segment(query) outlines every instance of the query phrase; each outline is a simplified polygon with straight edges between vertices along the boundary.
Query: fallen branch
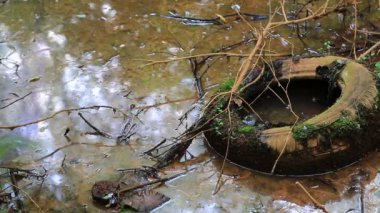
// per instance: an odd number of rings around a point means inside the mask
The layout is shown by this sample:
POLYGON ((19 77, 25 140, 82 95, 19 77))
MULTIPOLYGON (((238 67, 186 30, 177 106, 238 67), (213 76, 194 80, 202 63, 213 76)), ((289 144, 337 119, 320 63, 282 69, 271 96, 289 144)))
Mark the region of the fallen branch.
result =
POLYGON ((24 123, 20 124, 12 125, 0 126, 0 129, 7 129, 12 130, 17 128, 34 124, 51 119, 52 118, 53 118, 59 114, 64 113, 69 113, 75 111, 85 110, 90 109, 95 109, 104 108, 111 109, 115 112, 117 111, 121 113, 126 117, 130 117, 128 115, 121 110, 111 106, 101 105, 94 105, 94 106, 75 108, 65 109, 57 111, 52 114, 40 119, 24 123))
POLYGON ((11 183, 15 197, 16 201, 17 207, 16 207, 19 211, 24 212, 24 206, 23 202, 19 196, 19 189, 16 178, 14 174, 17 170, 13 169, 10 169, 9 171, 11 182, 11 183))
POLYGON ((375 49, 379 46, 380 46, 380 41, 379 41, 376 43, 363 53, 357 58, 357 62, 358 61, 362 60, 375 49))
POLYGON ((194 97, 190 97, 188 98, 178 99, 174 100, 170 100, 165 102, 153 104, 152 105, 138 106, 134 107, 137 109, 147 109, 156 107, 168 104, 176 103, 192 100, 197 99, 194 97))
POLYGON ((32 94, 32 92, 29 92, 29 93, 19 98, 4 106, 0 107, 0 110, 6 108, 15 103, 23 99, 32 94))
POLYGON ((169 181, 178 177, 184 175, 190 171, 192 171, 196 169, 194 168, 184 172, 168 177, 164 178, 160 178, 160 179, 143 184, 131 187, 124 188, 119 190, 117 193, 119 194, 135 190, 141 188, 151 185, 159 183, 163 183, 169 181))
MULTIPOLYGON (((248 54, 235 53, 225 52, 214 52, 216 53, 211 53, 199 54, 190 56, 178 57, 171 57, 167 59, 162 60, 158 60, 138 59, 133 59, 133 60, 137 61, 141 61, 150 62, 145 64, 144 63, 143 67, 157 64, 162 63, 167 63, 177 61, 190 59, 200 57, 219 56, 238 57, 247 57, 250 55, 248 54)), ((272 53, 267 53, 264 55, 269 56, 276 57, 289 56, 289 54, 284 54, 278 53, 280 54, 272 53)))
MULTIPOLYGON (((218 13, 216 18, 191 18, 193 17, 180 16, 174 13, 173 14, 167 15, 162 15, 161 17, 167 18, 180 20, 186 25, 196 25, 200 26, 211 25, 222 25, 226 22, 226 18, 240 16, 240 14, 236 14, 219 15, 218 13)), ((263 20, 267 19, 267 15, 260 15, 247 13, 243 13, 241 14, 245 16, 251 20, 263 20)))
POLYGON ((116 137, 116 140, 117 144, 125 143, 126 144, 132 136, 136 134, 135 128, 136 130, 137 124, 132 122, 134 121, 131 119, 129 119, 125 124, 119 136, 116 137))
POLYGON ((111 145, 107 145, 99 143, 84 143, 78 142, 74 142, 69 144, 68 144, 60 147, 56 149, 50 153, 46 155, 35 160, 35 162, 41 161, 47 158, 52 156, 59 151, 61 151, 63 149, 76 145, 87 145, 103 147, 115 147, 111 145))
POLYGON ((78 114, 83 120, 84 120, 86 124, 90 126, 95 132, 101 136, 106 137, 104 138, 112 139, 113 137, 111 135, 100 130, 92 124, 85 118, 84 117, 80 111, 78 114))
POLYGON ((323 205, 316 200, 306 189, 300 182, 296 181, 296 183, 295 184, 299 186, 306 194, 312 201, 316 207, 326 213, 328 213, 328 212, 323 205))
POLYGON ((42 209, 32 197, 25 191, 17 186, 13 184, 11 184, 12 186, 13 187, 18 189, 19 191, 23 192, 23 195, 24 193, 26 197, 39 209, 40 210, 38 211, 43 213, 44 211, 42 209))

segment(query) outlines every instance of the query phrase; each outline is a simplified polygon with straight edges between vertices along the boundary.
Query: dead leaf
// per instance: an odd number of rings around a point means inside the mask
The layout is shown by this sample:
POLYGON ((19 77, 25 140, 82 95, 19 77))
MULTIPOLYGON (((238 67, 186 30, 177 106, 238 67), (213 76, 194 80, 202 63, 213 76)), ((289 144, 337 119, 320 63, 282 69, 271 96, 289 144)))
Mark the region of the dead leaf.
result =
POLYGON ((139 212, 149 212, 165 203, 171 199, 162 194, 158 192, 156 192, 152 190, 145 190, 136 193, 132 195, 124 197, 121 202, 121 204, 132 208, 139 212))
POLYGON ((29 80, 29 82, 35 82, 40 80, 42 78, 39 76, 35 77, 34 77, 29 80))

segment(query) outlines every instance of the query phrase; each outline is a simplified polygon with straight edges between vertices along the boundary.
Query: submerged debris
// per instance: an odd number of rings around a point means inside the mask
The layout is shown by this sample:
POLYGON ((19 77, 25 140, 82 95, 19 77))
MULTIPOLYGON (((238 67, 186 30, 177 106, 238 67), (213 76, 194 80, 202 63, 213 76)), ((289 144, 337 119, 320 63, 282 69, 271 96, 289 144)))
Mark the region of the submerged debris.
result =
POLYGON ((120 188, 119 184, 108 181, 103 180, 95 183, 92 188, 91 192, 92 194, 92 198, 99 203, 107 205, 107 207, 111 206, 115 206, 117 203, 117 192, 120 188))
POLYGON ((148 212, 160 206, 170 200, 171 199, 162 194, 158 192, 156 192, 152 190, 144 190, 139 192, 138 192, 130 196, 126 196, 126 197, 122 199, 121 204, 124 207, 129 207, 139 212, 148 212))
POLYGON ((262 15, 246 13, 221 15, 217 14, 217 18, 196 18, 184 16, 180 16, 178 13, 174 12, 168 12, 171 14, 167 15, 162 15, 161 17, 179 20, 181 20, 184 25, 206 26, 209 25, 223 25, 226 20, 226 18, 235 17, 236 19, 240 19, 241 17, 239 16, 243 16, 247 19, 252 21, 259 20, 264 20, 268 18, 268 16, 266 15, 262 15))
POLYGON ((170 200, 171 199, 164 195, 149 188, 149 186, 157 183, 161 183, 171 179, 177 177, 178 175, 172 177, 160 179, 155 170, 150 167, 134 169, 118 170, 125 173, 123 178, 116 182, 105 180, 99 181, 94 184, 91 191, 93 200, 103 205, 108 208, 110 207, 119 208, 131 208, 140 212, 147 212, 156 208, 170 200), (149 182, 149 178, 155 178, 155 181, 149 182))

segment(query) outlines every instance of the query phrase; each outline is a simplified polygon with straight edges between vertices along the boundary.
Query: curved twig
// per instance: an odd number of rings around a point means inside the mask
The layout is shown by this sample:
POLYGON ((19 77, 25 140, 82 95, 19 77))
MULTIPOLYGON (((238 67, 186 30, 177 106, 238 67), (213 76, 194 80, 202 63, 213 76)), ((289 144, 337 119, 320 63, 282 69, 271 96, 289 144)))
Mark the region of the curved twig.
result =
POLYGON ((111 106, 103 105, 95 105, 93 106, 76 108, 72 108, 60 110, 53 113, 52 114, 37 120, 32 121, 20 124, 0 126, 0 129, 7 129, 12 130, 17 128, 34 124, 51 119, 52 118, 53 118, 59 114, 67 112, 68 113, 75 111, 77 111, 89 109, 95 109, 104 108, 111 109, 115 112, 117 111, 121 113, 126 117, 130 117, 127 114, 120 109, 111 106))

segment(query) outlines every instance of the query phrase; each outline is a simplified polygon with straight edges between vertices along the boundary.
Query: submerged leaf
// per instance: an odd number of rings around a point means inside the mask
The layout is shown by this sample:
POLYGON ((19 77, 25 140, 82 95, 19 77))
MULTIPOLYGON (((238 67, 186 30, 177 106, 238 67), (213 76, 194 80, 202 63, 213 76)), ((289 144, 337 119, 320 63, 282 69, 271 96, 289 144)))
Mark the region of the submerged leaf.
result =
POLYGON ((133 194, 122 199, 121 204, 125 206, 131 207, 139 212, 148 212, 156 208, 170 200, 171 199, 162 194, 158 192, 156 192, 152 190, 144 190, 144 191, 133 194))
POLYGON ((39 76, 37 76, 32 78, 28 81, 31 82, 35 82, 40 80, 42 78, 39 76))

